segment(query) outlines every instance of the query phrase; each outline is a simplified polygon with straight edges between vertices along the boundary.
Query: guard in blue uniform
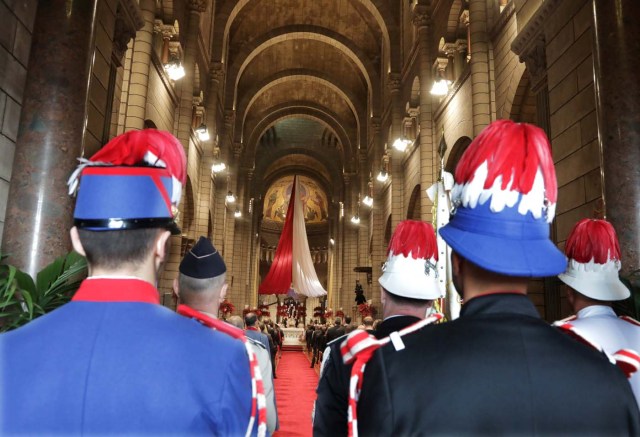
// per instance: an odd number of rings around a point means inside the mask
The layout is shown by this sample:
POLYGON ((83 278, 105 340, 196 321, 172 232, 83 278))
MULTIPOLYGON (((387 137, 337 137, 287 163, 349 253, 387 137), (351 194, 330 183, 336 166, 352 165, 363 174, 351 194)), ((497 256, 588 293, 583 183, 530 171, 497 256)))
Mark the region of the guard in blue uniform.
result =
POLYGON ((69 183, 73 192, 81 176, 71 235, 74 248, 88 257, 90 277, 84 281, 70 303, 16 330, 0 336, 1 365, 0 384, 0 435, 100 435, 111 434, 134 435, 245 435, 250 418, 251 400, 250 372, 243 345, 228 336, 203 329, 200 325, 161 306, 156 286, 160 267, 168 257, 170 231, 177 232, 173 210, 179 203, 181 188, 186 179, 186 161, 182 145, 169 133, 151 129, 129 132, 115 138, 88 161, 84 161, 69 183))
MULTIPOLYGON (((488 126, 468 147, 457 166, 452 200, 456 210, 449 224, 439 231, 452 248, 453 280, 464 301, 460 317, 454 321, 428 326, 383 345, 372 344, 368 351, 377 347, 366 367, 357 406, 358 420, 353 434, 372 435, 556 435, 560 434, 595 435, 639 435, 640 418, 633 394, 623 373, 602 354, 572 339, 545 323, 526 294, 528 278, 557 275, 565 270, 566 259, 549 238, 549 223, 553 220, 557 195, 555 174, 548 142, 542 130, 534 126, 500 119, 488 126)), ((348 362, 358 353, 344 355, 348 362)))

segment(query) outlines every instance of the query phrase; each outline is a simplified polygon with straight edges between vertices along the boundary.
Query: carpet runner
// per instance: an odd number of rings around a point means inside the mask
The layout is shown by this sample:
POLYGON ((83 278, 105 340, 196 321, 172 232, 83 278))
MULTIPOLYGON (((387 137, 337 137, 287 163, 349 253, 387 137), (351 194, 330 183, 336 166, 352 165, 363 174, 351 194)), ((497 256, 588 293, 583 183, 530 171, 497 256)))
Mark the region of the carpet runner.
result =
POLYGON ((276 373, 277 377, 274 381, 275 385, 276 399, 280 429, 273 434, 277 437, 312 436, 312 431, 311 413, 316 396, 315 390, 318 382, 318 377, 315 369, 311 368, 309 360, 303 352, 283 351, 276 373))

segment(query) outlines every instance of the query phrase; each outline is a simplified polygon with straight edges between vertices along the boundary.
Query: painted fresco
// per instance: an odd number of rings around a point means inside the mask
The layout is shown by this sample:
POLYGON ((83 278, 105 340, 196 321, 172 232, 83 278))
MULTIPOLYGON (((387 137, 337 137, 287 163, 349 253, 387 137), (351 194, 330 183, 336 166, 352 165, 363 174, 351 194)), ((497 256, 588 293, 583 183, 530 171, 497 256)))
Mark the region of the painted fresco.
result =
MULTIPOLYGON (((300 183, 300 189, 299 198, 302 200, 306 223, 318 223, 325 222, 328 217, 328 204, 326 195, 314 180, 304 176, 298 176, 300 183)), ((279 179, 270 186, 267 192, 264 203, 264 219, 280 222, 284 222, 293 185, 293 176, 287 176, 279 179)))

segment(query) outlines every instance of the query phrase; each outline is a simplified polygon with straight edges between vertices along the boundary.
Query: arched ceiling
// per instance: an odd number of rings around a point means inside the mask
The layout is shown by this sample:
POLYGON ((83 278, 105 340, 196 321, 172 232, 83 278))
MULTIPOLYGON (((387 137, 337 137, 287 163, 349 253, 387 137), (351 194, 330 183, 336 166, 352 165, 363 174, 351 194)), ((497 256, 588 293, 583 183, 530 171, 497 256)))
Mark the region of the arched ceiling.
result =
POLYGON ((264 197, 264 177, 270 177, 270 165, 277 160, 279 174, 305 169, 313 175, 319 172, 311 166, 319 166, 323 169, 318 176, 328 184, 327 193, 342 192, 343 174, 357 171, 359 147, 366 144, 371 117, 380 115, 384 80, 389 70, 400 71, 400 55, 389 50, 397 42, 399 29, 397 7, 384 0, 217 0, 213 30, 212 62, 224 63, 225 75, 222 94, 225 112, 233 115, 231 131, 227 133, 234 145, 241 145, 240 165, 244 168, 254 168, 256 176, 250 191, 264 197))

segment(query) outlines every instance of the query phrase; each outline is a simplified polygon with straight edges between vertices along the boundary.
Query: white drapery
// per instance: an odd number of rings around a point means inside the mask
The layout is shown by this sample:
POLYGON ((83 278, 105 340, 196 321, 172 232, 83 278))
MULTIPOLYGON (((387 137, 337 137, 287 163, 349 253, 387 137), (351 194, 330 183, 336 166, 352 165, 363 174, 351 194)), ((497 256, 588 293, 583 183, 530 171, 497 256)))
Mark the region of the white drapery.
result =
POLYGON ((303 206, 299 196, 300 190, 298 177, 294 177, 294 183, 296 184, 294 204, 292 258, 292 286, 297 294, 311 297, 326 296, 327 292, 323 287, 318 279, 313 263, 310 252, 306 230, 303 206))

